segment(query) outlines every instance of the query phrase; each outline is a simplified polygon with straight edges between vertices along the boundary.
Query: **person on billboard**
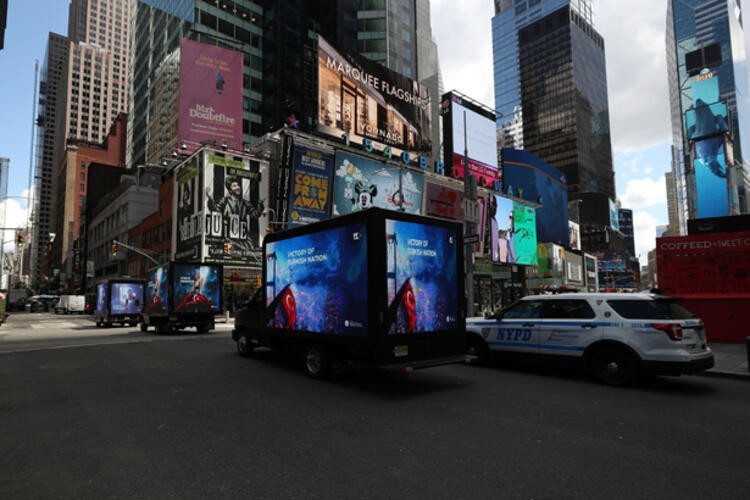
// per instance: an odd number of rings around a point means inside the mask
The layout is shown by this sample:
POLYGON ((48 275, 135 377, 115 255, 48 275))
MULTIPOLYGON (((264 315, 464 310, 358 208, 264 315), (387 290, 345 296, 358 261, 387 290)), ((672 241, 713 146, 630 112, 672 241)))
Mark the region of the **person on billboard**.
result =
POLYGON ((196 267, 192 272, 191 276, 193 283, 189 291, 181 302, 175 309, 175 311, 182 312, 206 312, 211 311, 211 302, 203 293, 203 289, 206 283, 206 276, 201 271, 201 267, 196 267))
POLYGON ((248 233, 250 237, 241 241, 236 239, 232 240, 232 245, 238 249, 248 251, 253 249, 258 239, 258 234, 259 230, 258 219, 262 214, 265 209, 263 200, 259 200, 257 204, 253 204, 243 196, 242 183, 242 178, 235 176, 228 176, 225 180, 225 186, 228 192, 222 199, 217 202, 214 201, 211 188, 206 188, 207 206, 210 211, 221 212, 224 217, 232 217, 237 216, 240 221, 249 221, 248 233))

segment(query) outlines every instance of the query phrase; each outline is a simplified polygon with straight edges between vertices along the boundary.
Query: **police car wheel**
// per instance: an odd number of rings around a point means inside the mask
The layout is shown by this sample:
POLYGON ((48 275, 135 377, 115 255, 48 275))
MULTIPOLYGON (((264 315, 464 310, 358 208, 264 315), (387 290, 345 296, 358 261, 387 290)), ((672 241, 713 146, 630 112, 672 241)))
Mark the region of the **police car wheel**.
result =
POLYGON ((599 381, 605 384, 615 386, 627 386, 632 384, 638 379, 639 373, 638 366, 631 354, 620 348, 607 347, 594 352, 592 360, 592 373, 599 381))
POLYGON ((467 355, 475 357, 474 364, 485 364, 488 360, 489 354, 489 350, 486 344, 479 337, 475 335, 471 335, 467 340, 467 355))

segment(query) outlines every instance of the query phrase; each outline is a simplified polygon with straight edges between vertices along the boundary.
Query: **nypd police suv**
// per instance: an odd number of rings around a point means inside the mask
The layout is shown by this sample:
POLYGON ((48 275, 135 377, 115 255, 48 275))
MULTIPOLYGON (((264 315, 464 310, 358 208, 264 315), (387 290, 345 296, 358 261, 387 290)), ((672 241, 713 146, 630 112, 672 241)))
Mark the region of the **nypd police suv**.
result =
POLYGON ((470 352, 479 362, 485 361, 491 351, 564 357, 579 362, 603 383, 614 385, 629 385, 645 374, 662 375, 692 374, 711 368, 714 364, 713 354, 707 343, 703 322, 679 304, 676 298, 651 294, 583 293, 565 293, 554 295, 527 296, 490 318, 467 318, 467 343, 470 352))

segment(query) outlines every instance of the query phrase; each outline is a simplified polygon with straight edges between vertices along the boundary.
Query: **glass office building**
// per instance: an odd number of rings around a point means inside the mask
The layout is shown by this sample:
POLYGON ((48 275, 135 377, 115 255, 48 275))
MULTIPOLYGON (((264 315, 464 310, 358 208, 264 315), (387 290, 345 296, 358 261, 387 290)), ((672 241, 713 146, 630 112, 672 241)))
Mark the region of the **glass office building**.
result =
POLYGON ((748 93, 748 75, 741 5, 738 0, 670 0, 667 4, 666 43, 673 144, 672 164, 677 202, 677 219, 680 234, 687 234, 687 219, 701 216, 700 205, 704 205, 706 193, 699 172, 700 162, 696 162, 696 155, 701 151, 695 145, 710 137, 715 143, 720 136, 726 140, 723 146, 725 164, 721 169, 714 168, 713 173, 719 175, 723 190, 713 191, 712 197, 727 197, 727 210, 731 213, 744 213, 748 211, 746 194, 750 163, 745 157, 750 151, 748 131, 750 124, 750 97, 748 93), (707 113, 722 117, 727 123, 709 137, 712 132, 696 132, 696 118, 707 113))
POLYGON ((598 192, 615 199, 615 189, 610 136, 606 76, 603 39, 593 27, 593 14, 589 1, 547 0, 495 0, 496 14, 492 19, 495 90, 495 101, 501 145, 529 151, 562 171, 567 177, 569 200, 577 199, 582 192, 598 192))

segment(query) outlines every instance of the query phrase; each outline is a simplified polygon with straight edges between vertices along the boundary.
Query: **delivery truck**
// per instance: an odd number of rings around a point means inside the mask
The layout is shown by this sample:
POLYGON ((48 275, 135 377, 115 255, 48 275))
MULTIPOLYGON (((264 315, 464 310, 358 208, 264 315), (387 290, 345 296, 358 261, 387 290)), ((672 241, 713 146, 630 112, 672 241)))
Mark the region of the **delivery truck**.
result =
POLYGON ((249 302, 237 311, 232 337, 241 356, 251 356, 257 347, 284 349, 301 354, 307 374, 314 378, 326 377, 332 366, 355 365, 373 369, 409 370, 465 360, 465 313, 462 226, 457 222, 374 208, 267 235, 263 243, 262 285, 249 302))
POLYGON ((124 278, 114 278, 98 284, 96 290, 96 306, 94 314, 95 323, 99 327, 110 327, 115 324, 134 326, 140 323, 144 300, 144 290, 145 284, 143 280, 124 278))
POLYGON ((215 316, 222 313, 222 266, 213 264, 178 262, 172 262, 148 271, 146 283, 146 299, 140 329, 144 332, 153 327, 157 333, 165 333, 176 332, 183 329, 193 327, 200 333, 205 333, 215 328, 215 316))

